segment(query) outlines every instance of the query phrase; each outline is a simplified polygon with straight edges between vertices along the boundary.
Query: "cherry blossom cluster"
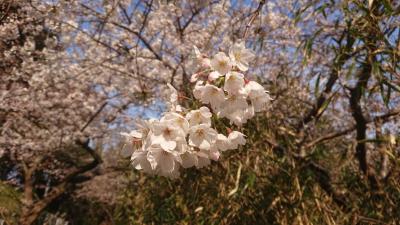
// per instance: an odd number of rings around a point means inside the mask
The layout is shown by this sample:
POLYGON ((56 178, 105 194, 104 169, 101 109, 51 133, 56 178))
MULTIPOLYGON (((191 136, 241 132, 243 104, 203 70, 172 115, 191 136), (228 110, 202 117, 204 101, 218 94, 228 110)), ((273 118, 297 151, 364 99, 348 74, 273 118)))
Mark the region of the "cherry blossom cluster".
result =
POLYGON ((196 59, 201 65, 198 72, 192 76, 192 81, 197 82, 193 91, 195 98, 205 105, 196 110, 187 110, 179 104, 179 95, 177 91, 172 85, 168 84, 170 98, 167 103, 168 110, 160 119, 138 120, 136 124, 137 129, 127 133, 122 133, 127 139, 130 146, 134 151, 131 157, 132 164, 137 169, 150 174, 155 174, 176 179, 179 175, 180 167, 187 168, 193 167, 201 168, 210 164, 211 160, 218 161, 221 152, 237 148, 246 143, 245 136, 242 132, 229 130, 228 136, 220 133, 212 127, 213 112, 216 118, 226 117, 235 125, 240 126, 253 116, 255 112, 263 111, 270 98, 264 88, 256 82, 245 79, 242 73, 248 70, 249 61, 253 57, 253 53, 244 47, 244 43, 232 45, 228 56, 221 52, 216 54, 212 60, 204 58, 195 47, 196 59))
POLYGON ((264 87, 255 81, 251 81, 245 78, 244 72, 248 71, 249 62, 255 56, 250 50, 245 48, 244 41, 233 45, 230 49, 228 57, 224 52, 218 52, 211 60, 203 56, 196 47, 195 49, 196 59, 198 60, 202 68, 198 73, 192 75, 191 82, 197 82, 193 92, 195 98, 199 100, 204 104, 209 104, 212 110, 216 113, 218 117, 223 117, 227 118, 235 125, 240 126, 255 115, 255 113, 264 110, 270 98, 264 87))

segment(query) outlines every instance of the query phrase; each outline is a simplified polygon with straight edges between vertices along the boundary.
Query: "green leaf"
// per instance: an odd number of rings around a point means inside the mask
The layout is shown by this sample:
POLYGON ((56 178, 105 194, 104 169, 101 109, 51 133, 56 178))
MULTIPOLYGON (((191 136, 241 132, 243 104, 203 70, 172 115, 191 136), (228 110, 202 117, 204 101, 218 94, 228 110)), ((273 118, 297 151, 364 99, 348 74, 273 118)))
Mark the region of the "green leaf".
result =
POLYGON ((311 3, 310 3, 305 6, 306 7, 301 8, 294 13, 295 17, 294 20, 294 24, 296 24, 300 21, 302 14, 313 4, 311 3))
POLYGON ((388 103, 387 95, 385 95, 385 90, 384 86, 382 82, 379 83, 381 96, 385 105, 386 105, 387 107, 388 103))
POLYGON ((392 6, 390 2, 387 0, 382 0, 382 3, 385 9, 386 12, 387 10, 387 13, 392 13, 394 11, 392 6))
POLYGON ((250 189, 251 188, 254 186, 256 179, 256 175, 253 173, 249 173, 251 174, 247 177, 246 183, 250 189))
POLYGON ((325 9, 330 5, 326 3, 316 9, 316 13, 317 12, 323 13, 322 14, 326 20, 327 16, 327 13, 326 15, 325 9))
POLYGON ((393 84, 385 79, 384 81, 383 79, 383 83, 384 83, 391 88, 398 92, 400 92, 400 87, 394 84, 393 84))
POLYGON ((389 106, 390 101, 391 97, 392 89, 389 85, 387 89, 387 94, 385 95, 386 97, 384 100, 385 105, 388 106, 389 106))
POLYGON ((374 63, 373 61, 372 68, 372 73, 376 76, 378 80, 381 80, 382 76, 381 70, 379 62, 375 61, 374 63))
POLYGON ((355 62, 353 59, 353 61, 349 68, 348 69, 345 77, 347 78, 345 79, 349 79, 353 73, 355 66, 355 62))
POLYGON ((319 87, 320 81, 321 73, 319 73, 315 84, 315 93, 314 91, 315 94, 316 99, 319 95, 319 87))
POLYGON ((329 105, 333 97, 333 94, 330 98, 326 99, 319 109, 318 109, 317 113, 317 117, 319 117, 325 110, 329 105))
POLYGON ((314 42, 316 37, 324 30, 322 28, 320 29, 311 36, 310 38, 306 39, 306 40, 304 44, 304 51, 306 60, 311 57, 312 53, 312 49, 313 45, 314 42))

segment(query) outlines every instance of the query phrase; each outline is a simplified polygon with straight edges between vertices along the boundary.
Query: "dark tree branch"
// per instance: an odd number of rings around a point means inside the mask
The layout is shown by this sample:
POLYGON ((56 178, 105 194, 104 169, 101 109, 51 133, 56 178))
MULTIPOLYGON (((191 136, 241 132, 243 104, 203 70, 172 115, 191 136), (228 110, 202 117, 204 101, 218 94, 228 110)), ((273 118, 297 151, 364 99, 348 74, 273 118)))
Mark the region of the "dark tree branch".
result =
MULTIPOLYGON (((163 63, 164 66, 171 70, 174 70, 174 67, 167 62, 163 59, 162 55, 155 51, 153 47, 152 47, 150 43, 140 32, 133 30, 126 26, 113 21, 109 21, 109 23, 115 26, 125 30, 135 35, 143 44, 155 57, 158 60, 163 63)), ((91 8, 82 3, 80 3, 81 6, 86 9, 92 12, 101 18, 102 18, 105 16, 100 13, 97 12, 91 8)))
POLYGON ((365 63, 360 71, 359 75, 359 79, 354 87, 350 89, 350 97, 349 101, 353 119, 355 120, 356 124, 356 138, 357 142, 356 147, 356 157, 359 162, 359 167, 362 173, 366 175, 373 189, 379 189, 379 183, 375 175, 375 172, 369 167, 367 158, 367 154, 366 143, 365 144, 367 125, 368 121, 363 114, 362 108, 360 104, 361 98, 363 93, 366 89, 370 78, 372 73, 372 65, 371 67, 372 60, 369 62, 365 63))
POLYGON ((351 52, 355 40, 352 36, 348 34, 348 29, 344 30, 340 39, 338 42, 341 43, 343 38, 346 36, 346 42, 345 46, 341 47, 341 51, 338 53, 336 61, 332 67, 329 77, 324 89, 317 99, 315 105, 310 110, 303 118, 297 126, 297 130, 299 131, 303 130, 304 126, 310 122, 314 119, 318 119, 322 115, 321 110, 325 103, 331 96, 332 90, 337 81, 339 77, 340 72, 343 66, 353 55, 351 52))
POLYGON ((284 147, 280 145, 274 140, 269 139, 265 139, 269 145, 271 145, 274 152, 286 153, 289 155, 293 156, 294 159, 303 164, 306 165, 304 169, 308 169, 314 174, 315 178, 322 190, 330 196, 336 204, 346 212, 350 211, 350 206, 347 201, 344 195, 336 191, 336 189, 333 185, 331 176, 328 170, 323 167, 310 159, 305 158, 289 151, 284 147))
POLYGON ((104 102, 99 108, 89 119, 83 127, 82 127, 80 131, 83 132, 87 127, 88 126, 89 126, 92 121, 98 116, 108 103, 109 102, 104 102))
MULTIPOLYGON (((310 148, 316 145, 335 138, 340 137, 344 135, 348 134, 352 132, 356 129, 356 125, 355 125, 340 131, 330 133, 326 135, 322 136, 321 136, 306 144, 305 143, 305 148, 310 148)), ((372 119, 367 119, 367 121, 365 122, 370 123, 379 120, 385 122, 391 119, 391 118, 400 114, 400 110, 395 110, 381 116, 377 116, 372 119)))
MULTIPOLYGON (((334 66, 330 74, 327 82, 323 91, 318 98, 317 97, 316 104, 312 108, 304 117, 297 127, 298 131, 303 129, 305 124, 307 124, 313 120, 318 118, 323 114, 319 112, 321 111, 323 106, 328 99, 329 99, 332 92, 333 87, 338 79, 339 77, 340 68, 336 66, 334 66)), ((338 65, 343 65, 350 57, 350 55, 344 54, 340 56, 339 55, 339 60, 338 65)))
POLYGON ((259 4, 256 10, 251 13, 251 17, 245 28, 245 30, 243 34, 243 39, 245 39, 247 37, 248 33, 249 30, 256 17, 260 14, 261 11, 263 6, 265 5, 267 0, 260 0, 259 4))
POLYGON ((40 215, 48 206, 50 204, 64 193, 69 190, 73 189, 80 180, 75 178, 81 175, 94 169, 100 164, 102 163, 101 157, 96 153, 96 151, 89 146, 89 140, 84 141, 86 142, 76 141, 76 145, 77 144, 82 147, 85 151, 89 153, 93 159, 91 162, 81 167, 72 169, 72 170, 59 184, 52 188, 50 192, 43 198, 36 201, 33 201, 29 204, 25 204, 23 207, 22 214, 20 218, 20 225, 30 225, 34 223, 40 215))
POLYGON ((132 19, 131 18, 128 14, 126 10, 122 5, 121 3, 118 3, 118 6, 122 12, 122 13, 126 19, 128 24, 130 25, 132 23, 132 19))

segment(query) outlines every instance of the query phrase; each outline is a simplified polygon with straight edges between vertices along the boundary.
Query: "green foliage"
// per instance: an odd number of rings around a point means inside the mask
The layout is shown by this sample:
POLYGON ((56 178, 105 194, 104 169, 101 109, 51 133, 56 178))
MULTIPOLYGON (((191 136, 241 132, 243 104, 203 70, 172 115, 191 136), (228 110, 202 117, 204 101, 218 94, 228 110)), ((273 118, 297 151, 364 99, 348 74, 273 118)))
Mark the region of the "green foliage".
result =
POLYGON ((20 200, 21 196, 21 193, 15 190, 13 187, 2 182, 0 182, 0 219, 4 220, 5 224, 17 224, 17 218, 21 211, 21 204, 20 200))
MULTIPOLYGON (((334 202, 331 196, 324 191, 319 183, 320 175, 313 170, 309 168, 307 162, 299 161, 287 154, 281 154, 270 147, 264 141, 271 133, 275 123, 263 116, 258 116, 255 121, 249 123, 244 129, 248 136, 249 143, 239 151, 225 152, 223 160, 214 163, 209 167, 201 170, 191 169, 185 170, 180 178, 176 180, 171 180, 161 177, 150 177, 137 171, 133 171, 130 176, 130 183, 113 210, 113 219, 115 224, 258 224, 347 224, 358 221, 362 224, 368 224, 373 222, 385 224, 395 224, 400 215, 397 205, 400 201, 400 183, 394 178, 389 180, 383 194, 377 195, 370 190, 367 182, 361 178, 356 165, 345 148, 343 152, 330 151, 335 144, 325 144, 317 145, 310 154, 311 159, 319 163, 329 170, 335 190, 345 193, 349 206, 349 211, 344 210, 334 202)), ((288 137, 279 137, 283 146, 294 146, 296 138, 288 137)), ((282 135, 288 131, 282 131, 282 135)))

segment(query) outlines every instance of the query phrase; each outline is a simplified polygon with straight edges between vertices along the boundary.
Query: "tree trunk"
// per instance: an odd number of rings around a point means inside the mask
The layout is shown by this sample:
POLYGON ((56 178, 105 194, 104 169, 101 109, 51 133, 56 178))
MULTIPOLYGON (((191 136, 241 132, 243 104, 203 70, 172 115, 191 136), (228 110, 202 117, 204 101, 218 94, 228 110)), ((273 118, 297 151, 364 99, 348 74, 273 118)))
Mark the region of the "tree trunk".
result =
POLYGON ((37 219, 47 206, 62 194, 65 192, 66 188, 66 183, 63 183, 53 189, 47 196, 39 201, 35 202, 34 202, 30 205, 25 205, 22 210, 22 214, 19 221, 21 225, 32 225, 37 219))

